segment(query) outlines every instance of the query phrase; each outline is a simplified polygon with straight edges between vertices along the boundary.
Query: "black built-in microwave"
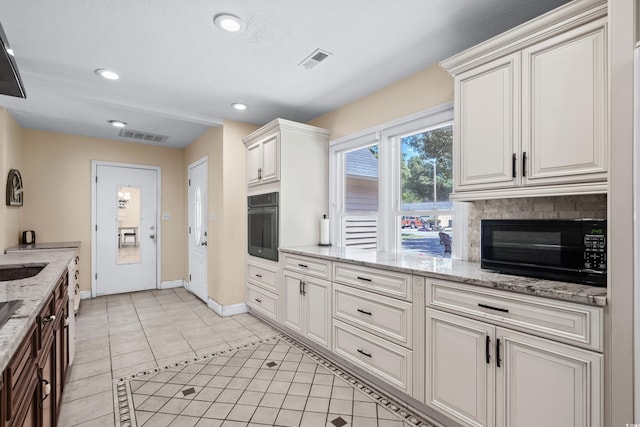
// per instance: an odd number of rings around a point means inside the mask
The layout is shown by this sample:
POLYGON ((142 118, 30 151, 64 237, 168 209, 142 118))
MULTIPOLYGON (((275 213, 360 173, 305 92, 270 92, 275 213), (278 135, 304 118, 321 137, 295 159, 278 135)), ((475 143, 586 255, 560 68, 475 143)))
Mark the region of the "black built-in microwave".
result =
POLYGON ((606 220, 594 219, 580 219, 576 220, 481 220, 481 267, 505 273, 554 280, 602 286, 607 285, 607 227, 606 220))

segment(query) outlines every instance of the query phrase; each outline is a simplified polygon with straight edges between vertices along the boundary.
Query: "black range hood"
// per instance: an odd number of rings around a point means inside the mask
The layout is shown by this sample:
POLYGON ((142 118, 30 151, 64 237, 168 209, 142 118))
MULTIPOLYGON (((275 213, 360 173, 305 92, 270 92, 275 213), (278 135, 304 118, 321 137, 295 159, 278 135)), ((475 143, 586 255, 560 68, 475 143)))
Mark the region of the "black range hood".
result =
POLYGON ((1 24, 0 25, 0 90, 0 94, 23 98, 26 98, 26 93, 17 68, 13 55, 9 54, 7 50, 10 46, 1 24))

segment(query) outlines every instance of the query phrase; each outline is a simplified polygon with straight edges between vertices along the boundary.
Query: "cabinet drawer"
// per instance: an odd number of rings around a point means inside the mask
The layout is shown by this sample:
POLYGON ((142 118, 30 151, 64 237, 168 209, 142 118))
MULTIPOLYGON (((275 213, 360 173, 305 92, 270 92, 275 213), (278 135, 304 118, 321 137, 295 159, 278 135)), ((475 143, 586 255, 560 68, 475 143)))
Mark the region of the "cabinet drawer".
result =
POLYGON ((411 275, 374 268, 363 267, 349 264, 338 263, 334 263, 334 281, 378 293, 404 299, 411 302, 412 294, 410 291, 411 275))
POLYGON ((278 294, 277 279, 277 274, 275 271, 269 270, 260 266, 248 264, 248 275, 247 279, 254 284, 259 286, 277 295, 278 294))
POLYGON ((334 353, 390 384, 407 394, 411 394, 412 388, 412 352, 407 349, 334 319, 333 321, 334 353))
POLYGON ((262 314, 274 320, 277 320, 277 313, 278 297, 275 295, 252 284, 248 284, 247 289, 247 305, 262 314))
POLYGON ((38 331, 38 336, 37 340, 38 346, 38 350, 40 350, 47 339, 53 336, 53 327, 56 316, 56 304, 57 300, 53 297, 56 294, 49 296, 39 314, 36 318, 36 320, 38 331))
POLYGON ((23 400, 29 396, 29 391, 36 376, 36 328, 34 324, 30 329, 25 338, 7 366, 5 373, 6 388, 5 392, 7 397, 6 417, 9 419, 16 416, 16 411, 23 405, 23 400))
POLYGON ((366 330, 374 334, 411 349, 412 325, 412 307, 410 303, 337 284, 333 288, 333 317, 366 330))
POLYGON ((285 254, 284 261, 284 268, 288 270, 305 274, 328 280, 331 280, 331 261, 320 259, 288 254, 285 254))
POLYGON ((432 307, 471 316, 491 322, 500 326, 504 326, 598 351, 603 352, 603 312, 601 308, 567 302, 562 302, 549 299, 530 296, 442 281, 426 278, 426 305, 432 307))

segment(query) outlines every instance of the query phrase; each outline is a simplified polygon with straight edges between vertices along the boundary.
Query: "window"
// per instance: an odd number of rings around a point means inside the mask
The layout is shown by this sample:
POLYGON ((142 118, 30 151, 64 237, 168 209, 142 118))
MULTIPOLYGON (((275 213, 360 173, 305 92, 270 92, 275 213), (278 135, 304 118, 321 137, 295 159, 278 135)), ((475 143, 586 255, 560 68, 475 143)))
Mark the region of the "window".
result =
POLYGON ((332 142, 330 146, 330 188, 332 241, 339 245, 399 252, 412 252, 437 256, 450 257, 453 234, 453 203, 448 199, 452 189, 452 127, 453 111, 451 103, 332 142))
POLYGON ((399 146, 401 163, 400 170, 401 189, 400 248, 401 252, 414 252, 430 255, 451 257, 451 242, 453 230, 453 203, 448 199, 452 189, 452 164, 453 128, 451 122, 430 129, 401 137, 399 146))

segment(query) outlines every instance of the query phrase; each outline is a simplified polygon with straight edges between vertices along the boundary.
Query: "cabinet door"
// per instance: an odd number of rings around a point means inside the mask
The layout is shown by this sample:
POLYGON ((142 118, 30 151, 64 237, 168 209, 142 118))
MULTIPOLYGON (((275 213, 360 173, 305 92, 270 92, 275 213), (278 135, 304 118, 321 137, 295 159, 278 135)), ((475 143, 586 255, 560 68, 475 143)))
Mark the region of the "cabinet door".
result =
POLYGON ((280 156, 279 145, 279 137, 280 133, 276 133, 262 141, 262 169, 260 174, 262 183, 277 181, 279 178, 279 160, 280 156))
POLYGON ((431 309, 426 309, 426 358, 425 380, 426 386, 425 403, 433 408, 446 414, 465 426, 494 426, 493 402, 495 370, 493 337, 495 328, 491 325, 431 309))
POLYGON ((43 354, 39 369, 40 386, 39 387, 41 399, 40 404, 42 427, 56 426, 56 368, 55 364, 56 360, 56 356, 55 352, 56 346, 55 337, 42 349, 43 354))
POLYGON ((252 145, 247 148, 247 184, 251 185, 260 184, 260 175, 262 151, 262 146, 259 142, 252 145))
POLYGON ((292 272, 285 271, 284 275, 283 310, 284 311, 283 320, 284 325, 303 335, 302 316, 303 311, 302 306, 302 284, 303 276, 292 272))
POLYGON ((501 328, 497 328, 496 336, 499 341, 501 366, 496 371, 496 427, 593 427, 602 425, 602 383, 603 355, 501 328))
POLYGON ((606 17, 549 39, 523 50, 523 149, 527 154, 526 177, 523 185, 535 185, 607 180, 608 131, 607 126, 607 64, 606 17))
POLYGON ((305 336, 328 349, 330 345, 331 315, 331 283, 325 280, 305 277, 303 281, 303 290, 304 310, 305 323, 304 321, 305 336))
POLYGON ((513 187, 521 184, 517 160, 519 156, 520 138, 520 55, 516 53, 455 76, 454 183, 454 191, 464 191, 513 187))

